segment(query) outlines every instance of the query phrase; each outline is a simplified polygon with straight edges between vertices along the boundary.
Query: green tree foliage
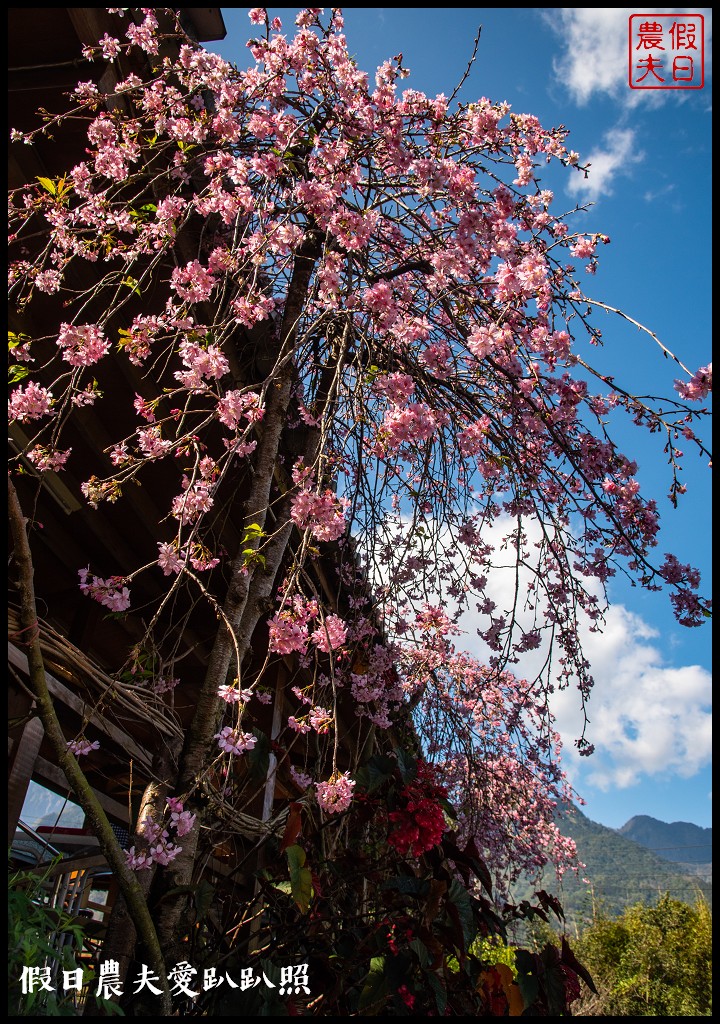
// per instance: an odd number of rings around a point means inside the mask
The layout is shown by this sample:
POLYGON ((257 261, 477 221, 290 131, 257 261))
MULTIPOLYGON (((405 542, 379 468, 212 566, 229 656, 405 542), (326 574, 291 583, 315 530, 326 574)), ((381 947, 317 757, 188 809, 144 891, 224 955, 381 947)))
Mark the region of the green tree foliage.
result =
MULTIPOLYGON (((78 954, 85 948, 85 942, 94 922, 70 914, 51 905, 47 898, 47 883, 54 861, 43 874, 29 870, 8 873, 8 1016, 78 1016, 78 988, 65 991, 63 972, 75 973, 78 969, 78 954)), ((124 1015, 118 1005, 97 997, 96 1004, 107 1015, 124 1015)), ((81 969, 83 988, 93 980, 93 973, 85 963, 81 969)))
POLYGON ((575 952, 592 975, 598 990, 596 995, 586 994, 574 1013, 580 1015, 631 1016, 711 1016, 711 912, 706 902, 699 897, 692 907, 665 894, 653 908, 640 904, 627 908, 619 919, 598 918, 574 945, 575 952))
MULTIPOLYGON (((668 892, 678 899, 692 904, 699 895, 712 907, 712 885, 700 877, 687 874, 684 866, 666 860, 619 830, 609 828, 591 820, 576 807, 562 809, 557 820, 561 833, 575 841, 579 861, 586 866, 579 872, 566 872, 559 884, 551 868, 543 871, 536 877, 520 879, 511 889, 513 900, 517 903, 525 899, 532 901, 532 893, 539 888, 553 892, 561 902, 569 934, 574 936, 597 917, 599 899, 604 916, 615 918, 637 902, 653 905, 661 892, 668 892)), ((681 845, 684 841, 681 834, 675 839, 654 840, 649 846, 681 845)), ((526 934, 517 928, 513 933, 514 939, 521 939, 526 934)), ((665 823, 657 822, 658 827, 670 828, 665 823)), ((708 851, 703 847, 703 857, 708 851)))

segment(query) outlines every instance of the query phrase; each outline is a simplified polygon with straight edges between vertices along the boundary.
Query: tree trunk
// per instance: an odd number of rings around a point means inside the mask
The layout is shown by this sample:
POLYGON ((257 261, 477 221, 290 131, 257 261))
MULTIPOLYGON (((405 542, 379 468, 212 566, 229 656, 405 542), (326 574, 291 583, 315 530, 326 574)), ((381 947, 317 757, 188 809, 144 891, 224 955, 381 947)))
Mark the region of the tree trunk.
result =
MULTIPOLYGON (((107 930, 102 946, 103 960, 117 960, 119 980, 127 995, 125 985, 129 968, 134 958, 137 941, 137 929, 123 894, 119 893, 111 912, 107 930)), ((153 757, 152 767, 153 779, 145 788, 138 813, 132 841, 135 846, 144 842, 142 835, 138 831, 139 824, 148 816, 160 821, 165 810, 165 800, 168 794, 170 782, 175 775, 178 750, 162 744, 153 757)), ((147 899, 157 869, 153 867, 137 873, 138 884, 147 899)), ((89 997, 84 1010, 84 1016, 97 1015, 95 1000, 89 997)), ((112 1001, 124 1004, 125 998, 112 995, 112 1001)))
MULTIPOLYGON (((183 840, 183 851, 166 869, 158 873, 152 894, 162 898, 157 915, 158 932, 165 957, 170 960, 179 955, 178 926, 189 905, 188 895, 165 896, 170 888, 191 885, 204 809, 192 794, 206 764, 225 706, 218 696, 218 687, 224 684, 234 656, 239 670, 261 613, 256 604, 252 613, 243 618, 255 572, 264 572, 259 566, 252 573, 247 569, 245 556, 240 550, 232 563, 230 584, 223 608, 224 619, 217 632, 195 714, 183 748, 175 791, 176 795, 191 794, 186 805, 198 815, 195 827, 183 840)), ((245 504, 243 527, 255 523, 264 529, 281 438, 287 419, 294 379, 292 358, 299 319, 306 299, 312 271, 320 252, 320 238, 312 229, 297 254, 284 312, 281 330, 281 371, 268 387, 262 434, 258 446, 250 495, 245 504)), ((276 545, 277 565, 278 569, 292 531, 282 530, 282 550, 276 545)), ((257 547, 259 540, 253 537, 242 548, 257 547)))

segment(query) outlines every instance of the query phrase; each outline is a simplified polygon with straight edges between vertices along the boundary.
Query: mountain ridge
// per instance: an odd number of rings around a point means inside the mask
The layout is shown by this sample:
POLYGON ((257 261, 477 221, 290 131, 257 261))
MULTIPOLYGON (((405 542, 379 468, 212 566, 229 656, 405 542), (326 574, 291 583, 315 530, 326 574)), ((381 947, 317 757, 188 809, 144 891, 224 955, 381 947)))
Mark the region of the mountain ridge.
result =
POLYGON ((568 931, 577 930, 594 919, 599 912, 611 917, 618 916, 626 907, 639 903, 653 903, 665 892, 686 903, 693 904, 699 895, 712 904, 712 886, 695 872, 695 864, 686 869, 684 865, 664 858, 619 830, 609 828, 591 820, 579 808, 572 806, 558 812, 558 822, 561 832, 576 842, 579 860, 586 866, 577 873, 567 872, 558 883, 553 869, 545 869, 538 881, 521 880, 512 887, 512 901, 523 899, 533 900, 533 892, 542 888, 557 896, 564 910, 568 931))
POLYGON ((668 823, 647 815, 636 815, 631 818, 617 831, 648 849, 658 854, 662 859, 677 863, 700 865, 708 865, 712 863, 712 829, 699 826, 689 822, 679 821, 668 823))

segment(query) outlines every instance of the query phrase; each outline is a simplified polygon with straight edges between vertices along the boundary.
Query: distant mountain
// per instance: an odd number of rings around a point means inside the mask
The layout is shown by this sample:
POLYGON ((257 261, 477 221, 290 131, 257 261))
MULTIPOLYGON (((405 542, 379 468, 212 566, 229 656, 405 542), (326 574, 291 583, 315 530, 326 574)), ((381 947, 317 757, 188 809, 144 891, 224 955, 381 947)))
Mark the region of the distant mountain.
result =
POLYGON ((686 864, 707 865, 712 863, 712 828, 704 828, 685 822, 666 823, 645 815, 639 815, 632 818, 618 830, 620 834, 656 853, 665 860, 686 864))
POLYGON ((712 887, 690 869, 686 872, 678 865, 669 862, 619 831, 611 829, 590 820, 578 808, 572 807, 560 814, 559 823, 562 832, 576 841, 579 858, 587 867, 577 874, 567 873, 559 883, 553 871, 545 871, 539 883, 519 882, 513 889, 512 895, 515 901, 532 898, 533 891, 542 888, 558 897, 563 907, 570 930, 591 920, 598 910, 615 917, 626 907, 641 902, 652 903, 665 891, 675 898, 692 904, 700 893, 711 903, 712 887))

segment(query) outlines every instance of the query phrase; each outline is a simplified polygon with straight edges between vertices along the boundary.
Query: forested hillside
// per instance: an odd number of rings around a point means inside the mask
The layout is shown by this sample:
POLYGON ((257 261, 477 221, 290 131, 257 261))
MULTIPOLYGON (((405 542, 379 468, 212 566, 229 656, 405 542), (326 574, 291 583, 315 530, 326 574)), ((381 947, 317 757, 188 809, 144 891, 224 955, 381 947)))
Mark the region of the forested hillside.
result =
POLYGON ((544 888, 559 897, 571 932, 593 918, 593 902, 596 913, 600 910, 611 917, 622 913, 623 909, 640 901, 649 903, 656 902, 659 895, 668 892, 673 898, 692 904, 700 891, 711 905, 712 886, 699 877, 684 873, 679 868, 625 835, 590 820, 578 808, 572 808, 561 815, 561 831, 576 840, 580 859, 587 867, 579 874, 567 873, 559 884, 551 872, 544 873, 539 885, 532 885, 527 882, 519 883, 513 889, 513 899, 531 899, 534 889, 544 888))

